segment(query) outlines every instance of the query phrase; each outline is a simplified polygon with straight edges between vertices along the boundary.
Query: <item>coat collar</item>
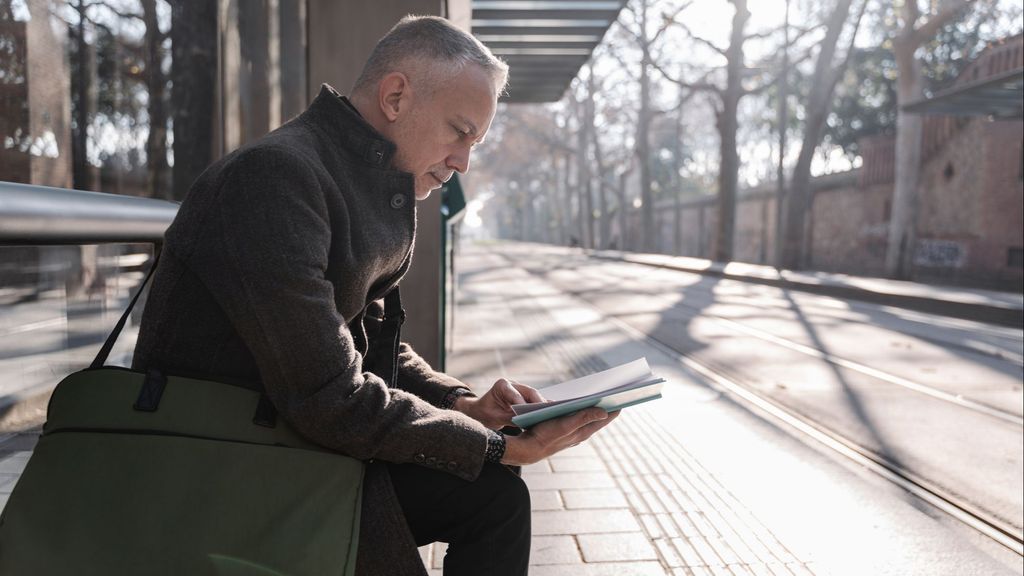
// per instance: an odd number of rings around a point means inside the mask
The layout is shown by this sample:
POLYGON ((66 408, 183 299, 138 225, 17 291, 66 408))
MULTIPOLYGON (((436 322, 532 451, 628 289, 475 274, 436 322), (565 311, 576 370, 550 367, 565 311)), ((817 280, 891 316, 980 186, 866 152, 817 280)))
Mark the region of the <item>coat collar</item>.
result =
POLYGON ((303 114, 308 121, 321 128, 329 137, 333 144, 346 150, 350 155, 376 167, 389 167, 396 150, 395 144, 383 136, 367 123, 351 104, 342 100, 342 96, 329 84, 322 84, 320 92, 313 102, 303 114))

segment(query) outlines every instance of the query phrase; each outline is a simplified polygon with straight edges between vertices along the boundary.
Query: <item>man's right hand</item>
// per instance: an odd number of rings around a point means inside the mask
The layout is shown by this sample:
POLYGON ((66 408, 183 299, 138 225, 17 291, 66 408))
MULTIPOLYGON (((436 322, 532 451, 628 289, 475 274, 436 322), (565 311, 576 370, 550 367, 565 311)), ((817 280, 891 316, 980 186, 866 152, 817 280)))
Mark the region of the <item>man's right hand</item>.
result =
POLYGON ((599 408, 589 408, 579 412, 540 423, 516 436, 506 436, 506 448, 501 463, 512 465, 527 465, 535 463, 564 449, 583 442, 617 417, 619 412, 608 413, 599 408))

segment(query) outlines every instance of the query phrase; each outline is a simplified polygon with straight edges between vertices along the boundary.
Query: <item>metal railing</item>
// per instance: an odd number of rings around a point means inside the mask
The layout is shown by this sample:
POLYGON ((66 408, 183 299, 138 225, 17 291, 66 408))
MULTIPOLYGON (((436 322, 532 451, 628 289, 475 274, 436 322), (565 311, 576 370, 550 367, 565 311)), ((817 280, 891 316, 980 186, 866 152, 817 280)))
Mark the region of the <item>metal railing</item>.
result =
POLYGON ((0 182, 0 245, 98 244, 103 243, 161 243, 165 231, 177 213, 179 204, 162 200, 5 182, 0 182))

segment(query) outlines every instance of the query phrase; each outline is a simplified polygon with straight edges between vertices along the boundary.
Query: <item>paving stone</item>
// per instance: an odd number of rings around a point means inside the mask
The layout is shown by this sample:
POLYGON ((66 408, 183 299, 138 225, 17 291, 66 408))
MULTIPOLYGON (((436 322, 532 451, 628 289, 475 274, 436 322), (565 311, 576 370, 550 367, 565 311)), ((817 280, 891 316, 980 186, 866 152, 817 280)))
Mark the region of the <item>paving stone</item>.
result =
POLYGON ((585 562, 618 562, 625 561, 658 560, 657 554, 654 548, 642 532, 621 534, 584 534, 577 537, 585 562))
POLYGON ((767 566, 773 576, 793 576, 792 572, 785 565, 781 563, 768 563, 767 566))
POLYGON ((603 472, 607 471, 607 467, 601 459, 597 457, 574 457, 570 458, 562 458, 551 461, 551 467, 556 472, 603 472))
POLYGON ((630 507, 639 514, 654 514, 647 505, 643 497, 637 493, 626 493, 625 495, 630 507))
POLYGON ((797 576, 814 576, 814 572, 807 567, 806 565, 798 563, 788 564, 786 566, 791 572, 797 576))
POLYGON ((724 566, 716 566, 710 566, 710 570, 714 576, 733 576, 732 572, 728 567, 724 566))
POLYGON ((596 489, 594 490, 565 490, 561 491, 561 495, 567 509, 588 509, 611 508, 623 508, 628 507, 628 503, 625 497, 619 489, 596 489))
POLYGON ((684 564, 689 567, 706 565, 705 561, 687 539, 683 538, 671 538, 670 540, 677 551, 683 560, 684 564))
POLYGON ((530 576, 565 576, 569 574, 573 576, 666 576, 666 572, 659 562, 653 561, 643 562, 613 563, 595 563, 572 566, 571 571, 564 565, 533 566, 530 571, 530 576))
POLYGON ((13 489, 19 477, 19 474, 7 473, 0 473, 0 493, 10 493, 13 489))
POLYGON ((646 504, 646 508, 655 514, 666 513, 667 511, 660 500, 654 492, 643 492, 641 495, 646 504))
POLYGON ((724 539, 720 537, 713 537, 705 539, 708 543, 715 551, 725 564, 733 564, 741 562, 738 556, 724 539))
POLYGON ((683 536, 688 538, 692 537, 699 536, 700 532, 690 519, 687 513, 683 512, 672 512, 671 517, 674 522, 679 528, 683 536))
POLYGON ((665 514, 660 514, 655 516, 663 530, 667 535, 668 537, 673 538, 681 536, 685 536, 677 526, 677 524, 673 519, 671 515, 665 514))
POLYGON ((550 457, 551 460, 570 459, 584 457, 597 457, 598 455, 593 446, 589 443, 585 442, 574 447, 569 448, 558 453, 550 457))
POLYGON ((546 459, 534 464, 522 467, 522 475, 524 478, 532 476, 544 475, 548 475, 552 473, 552 470, 546 459))
POLYGON ((10 453, 0 459, 0 473, 10 473, 20 475, 23 471, 32 452, 22 451, 10 453))
POLYGON ((723 565, 722 561, 703 537, 693 537, 687 539, 688 543, 697 551, 703 561, 702 563, 709 566, 718 565, 723 565))
POLYGON ((535 511, 542 510, 559 510, 564 509, 563 503, 560 495, 557 490, 540 490, 536 491, 531 491, 531 509, 535 511))
POLYGON ((631 512, 626 509, 607 509, 601 510, 540 511, 533 514, 533 534, 538 535, 559 535, 598 533, 631 532, 639 532, 641 528, 631 512))
POLYGON ((608 475, 603 473, 587 472, 569 472, 565 473, 540 474, 523 477, 531 490, 574 489, 609 488, 616 488, 616 482, 608 475))
POLYGON ((666 538, 657 538, 652 541, 663 561, 670 568, 683 566, 684 562, 675 549, 671 542, 666 538))
POLYGON ((580 564, 582 560, 576 541, 572 536, 536 536, 532 538, 530 564, 531 566, 557 564, 580 564))
POLYGON ((648 514, 639 514, 638 517, 648 537, 653 540, 655 539, 667 537, 655 516, 648 514))
POLYGON ((436 569, 443 569, 443 563, 447 550, 447 544, 442 542, 434 542, 431 547, 431 557, 432 561, 431 568, 436 569))

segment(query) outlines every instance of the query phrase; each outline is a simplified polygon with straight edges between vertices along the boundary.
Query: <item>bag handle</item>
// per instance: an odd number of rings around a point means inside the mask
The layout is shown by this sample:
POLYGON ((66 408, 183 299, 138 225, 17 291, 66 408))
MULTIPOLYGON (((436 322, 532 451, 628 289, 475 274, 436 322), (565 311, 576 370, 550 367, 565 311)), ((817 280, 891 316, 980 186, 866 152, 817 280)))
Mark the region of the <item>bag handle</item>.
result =
POLYGON ((397 383, 399 350, 401 327, 405 320, 406 316, 405 310, 402 308, 399 287, 395 286, 385 297, 384 316, 379 337, 391 345, 389 374, 377 374, 391 387, 395 387, 397 383))
POLYGON ((159 248, 155 248, 155 254, 153 262, 150 268, 128 306, 109 335, 90 366, 91 369, 101 368, 105 364, 112 349, 124 327, 132 311, 144 289, 156 270, 160 255, 159 248))

